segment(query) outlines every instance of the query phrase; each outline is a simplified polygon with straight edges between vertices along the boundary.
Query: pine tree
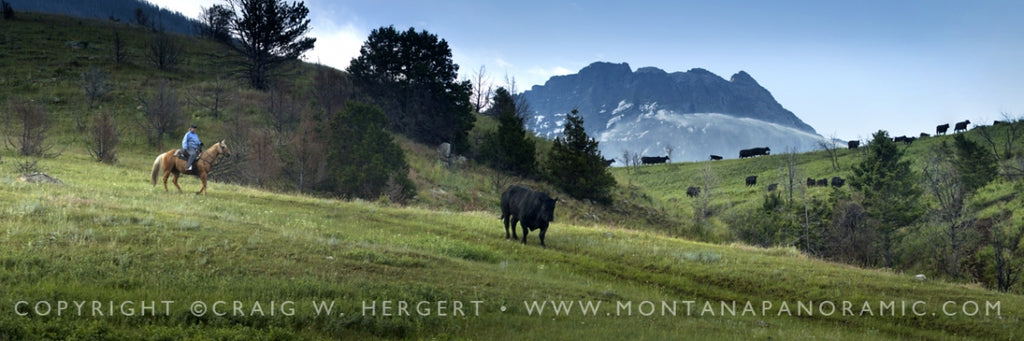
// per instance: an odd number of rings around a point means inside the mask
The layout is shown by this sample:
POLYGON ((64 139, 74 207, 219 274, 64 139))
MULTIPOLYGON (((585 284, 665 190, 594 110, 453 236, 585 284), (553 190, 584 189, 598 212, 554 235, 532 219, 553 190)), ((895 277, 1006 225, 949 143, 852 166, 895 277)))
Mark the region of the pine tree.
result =
POLYGON ((873 228, 878 232, 880 247, 884 255, 885 265, 890 267, 894 264, 892 251, 894 243, 893 238, 897 230, 913 223, 923 214, 923 209, 918 203, 922 191, 918 185, 917 175, 910 168, 911 164, 909 160, 904 160, 904 153, 888 135, 886 131, 882 130, 875 133, 863 161, 853 166, 853 175, 850 179, 850 186, 863 194, 866 213, 872 220, 873 228))
POLYGON ((456 153, 464 153, 470 149, 469 132, 473 127, 475 118, 470 101, 472 87, 470 81, 458 81, 459 66, 453 62, 451 49, 446 41, 426 31, 418 31, 413 28, 401 32, 391 26, 374 29, 360 49, 360 55, 353 59, 347 69, 354 84, 369 101, 380 106, 388 117, 389 129, 426 144, 435 145, 446 142, 451 144, 456 153))
POLYGON ((415 187, 408 178, 409 166, 400 147, 386 130, 387 120, 384 114, 378 107, 356 102, 348 102, 345 106, 330 123, 329 138, 328 167, 335 192, 345 197, 354 197, 373 200, 383 195, 389 195, 392 201, 401 201, 415 196, 415 187))
POLYGON ((603 204, 611 203, 611 190, 615 185, 615 180, 608 171, 598 147, 598 142, 587 135, 583 126, 583 118, 579 116, 578 111, 574 109, 568 117, 562 135, 555 139, 548 160, 547 167, 550 179, 557 185, 574 198, 590 199, 603 204))
POLYGON ((228 26, 235 38, 226 41, 227 45, 244 57, 243 70, 253 89, 266 90, 271 86, 271 73, 291 62, 297 61, 302 54, 314 47, 316 38, 304 37, 310 30, 308 15, 309 11, 301 0, 289 4, 282 0, 227 0, 235 12, 228 26))
POLYGON ((487 134, 480 148, 480 159, 493 168, 522 176, 533 176, 536 170, 536 158, 535 153, 536 147, 533 141, 529 139, 527 132, 524 126, 524 119, 516 114, 517 110, 514 99, 506 89, 498 88, 494 97, 491 112, 497 115, 499 122, 498 131, 487 134))

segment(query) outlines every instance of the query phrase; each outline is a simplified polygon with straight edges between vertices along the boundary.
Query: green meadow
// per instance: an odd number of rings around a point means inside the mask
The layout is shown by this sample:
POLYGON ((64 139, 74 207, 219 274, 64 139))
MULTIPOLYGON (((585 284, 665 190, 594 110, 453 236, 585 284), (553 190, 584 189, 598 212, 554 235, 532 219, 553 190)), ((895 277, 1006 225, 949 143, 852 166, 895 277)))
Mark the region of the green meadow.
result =
MULTIPOLYGON (((557 210, 545 250, 532 235, 528 245, 506 240, 495 210, 461 212, 274 193, 213 182, 206 197, 165 191, 148 183, 148 157, 133 154, 115 167, 97 163, 78 153, 67 153, 40 163, 66 184, 26 184, 10 176, 0 177, 2 217, 0 273, 5 288, 0 300, 0 336, 6 339, 314 339, 354 338, 481 339, 595 338, 600 339, 790 339, 813 338, 844 339, 1012 339, 1024 332, 1020 318, 1024 298, 967 285, 916 280, 906 273, 862 269, 808 258, 791 248, 766 249, 695 242, 655 233, 593 224, 560 223, 566 210, 557 210)), ((186 190, 200 186, 193 177, 181 181, 186 190)))

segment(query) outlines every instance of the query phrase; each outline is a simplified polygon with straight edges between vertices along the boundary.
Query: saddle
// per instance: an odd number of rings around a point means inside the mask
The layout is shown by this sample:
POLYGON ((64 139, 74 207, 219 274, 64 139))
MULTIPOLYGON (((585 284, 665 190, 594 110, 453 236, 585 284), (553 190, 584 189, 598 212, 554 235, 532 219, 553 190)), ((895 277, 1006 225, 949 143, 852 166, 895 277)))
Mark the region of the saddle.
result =
MULTIPOLYGON (((176 149, 176 150, 174 155, 180 159, 186 161, 188 161, 190 155, 189 154, 186 150, 180 149, 176 149)), ((201 150, 197 152, 196 160, 197 159, 198 160, 201 155, 202 151, 201 150)))

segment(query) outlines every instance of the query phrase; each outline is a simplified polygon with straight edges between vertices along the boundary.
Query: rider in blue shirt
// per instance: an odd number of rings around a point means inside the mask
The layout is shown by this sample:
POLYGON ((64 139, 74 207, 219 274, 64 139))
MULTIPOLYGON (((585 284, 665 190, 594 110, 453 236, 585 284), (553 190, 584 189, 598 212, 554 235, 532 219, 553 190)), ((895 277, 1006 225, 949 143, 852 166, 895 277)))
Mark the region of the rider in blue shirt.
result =
POLYGON ((186 151, 189 155, 188 166, 188 171, 192 171, 195 160, 199 150, 202 144, 196 132, 197 126, 194 124, 192 124, 182 140, 182 149, 186 151))

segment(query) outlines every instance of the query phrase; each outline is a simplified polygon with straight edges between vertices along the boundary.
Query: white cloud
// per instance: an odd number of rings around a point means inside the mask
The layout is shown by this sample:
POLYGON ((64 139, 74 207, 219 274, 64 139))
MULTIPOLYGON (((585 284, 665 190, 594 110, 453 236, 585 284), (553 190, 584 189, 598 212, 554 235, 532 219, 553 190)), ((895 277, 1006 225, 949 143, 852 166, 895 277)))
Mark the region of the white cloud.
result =
POLYGON ((528 90, 534 85, 542 85, 550 78, 554 76, 573 74, 574 72, 565 67, 559 66, 545 68, 540 66, 536 66, 522 72, 518 73, 521 76, 517 76, 517 81, 524 86, 520 86, 524 90, 528 90))
POLYGON ((317 39, 313 50, 307 52, 304 59, 309 62, 327 65, 340 70, 347 68, 352 59, 359 55, 359 51, 369 32, 363 33, 351 23, 339 28, 335 28, 327 24, 325 29, 315 29, 307 35, 317 39))

